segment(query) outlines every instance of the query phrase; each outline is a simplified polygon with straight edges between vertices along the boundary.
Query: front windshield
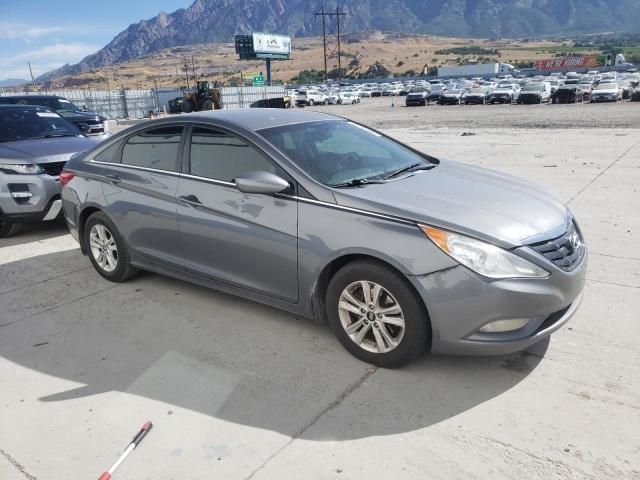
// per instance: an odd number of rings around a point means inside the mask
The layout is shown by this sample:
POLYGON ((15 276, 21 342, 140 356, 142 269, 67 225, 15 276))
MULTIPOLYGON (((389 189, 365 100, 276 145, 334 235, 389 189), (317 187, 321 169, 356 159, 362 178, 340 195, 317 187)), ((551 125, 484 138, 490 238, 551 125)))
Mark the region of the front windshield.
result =
POLYGON ((601 84, 596 87, 596 90, 609 90, 613 89, 618 85, 616 85, 612 83, 603 83, 605 84, 601 84))
POLYGON ((69 100, 62 98, 57 98, 59 107, 55 110, 60 111, 75 112, 80 111, 80 108, 79 108, 69 100))
POLYGON ((456 95, 460 94, 463 91, 455 89, 457 90, 449 90, 448 89, 447 94, 456 95))
POLYGON ((348 121, 338 120, 303 123, 265 129, 258 132, 285 154, 298 166, 316 180, 326 185, 335 186, 363 179, 370 180, 381 180, 396 171, 413 166, 433 166, 432 162, 397 143, 369 129, 348 121))
POLYGON ((26 140, 40 138, 46 138, 62 136, 77 136, 82 135, 78 129, 55 113, 42 110, 38 110, 30 108, 11 108, 9 109, 0 109, 0 142, 6 142, 26 140))
POLYGON ((523 91, 530 91, 534 92, 543 91, 544 89, 543 85, 537 84, 528 84, 524 86, 523 91))

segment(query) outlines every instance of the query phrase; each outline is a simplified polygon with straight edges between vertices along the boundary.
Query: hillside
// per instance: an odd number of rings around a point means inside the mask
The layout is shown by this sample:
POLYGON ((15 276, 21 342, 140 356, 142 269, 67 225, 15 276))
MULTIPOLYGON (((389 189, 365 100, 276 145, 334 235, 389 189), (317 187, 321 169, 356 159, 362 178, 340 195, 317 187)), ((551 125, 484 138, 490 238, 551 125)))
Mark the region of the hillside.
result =
MULTIPOLYGON (((341 0, 341 9, 347 13, 342 26, 343 31, 354 32, 377 30, 422 34, 485 38, 513 38, 576 33, 637 30, 640 19, 640 2, 636 0, 341 0)), ((132 25, 118 35, 104 48, 75 65, 67 65, 39 77, 38 82, 127 61, 168 48, 187 45, 232 41, 233 34, 260 31, 285 33, 299 38, 321 34, 321 23, 313 15, 324 2, 304 0, 197 0, 189 7, 169 14, 162 12, 156 17, 132 25)))

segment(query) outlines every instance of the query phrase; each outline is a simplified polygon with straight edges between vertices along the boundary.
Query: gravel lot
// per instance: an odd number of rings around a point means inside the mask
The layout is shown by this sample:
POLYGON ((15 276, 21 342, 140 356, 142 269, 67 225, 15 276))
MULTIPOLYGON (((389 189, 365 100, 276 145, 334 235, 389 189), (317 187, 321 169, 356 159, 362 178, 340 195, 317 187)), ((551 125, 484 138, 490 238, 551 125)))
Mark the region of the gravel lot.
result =
POLYGON ((98 478, 144 421, 151 418, 156 427, 117 472, 113 479, 371 479, 444 479, 640 480, 640 321, 640 157, 639 104, 602 105, 391 108, 386 97, 354 106, 316 108, 365 122, 434 155, 504 171, 537 182, 568 203, 582 225, 591 252, 584 302, 572 321, 549 340, 517 355, 489 358, 428 356, 402 370, 381 370, 359 362, 344 351, 327 328, 248 301, 149 273, 117 286, 97 275, 61 223, 30 228, 21 236, 0 242, 0 480, 98 478))
POLYGON ((404 97, 379 97, 375 98, 363 98, 359 105, 317 106, 311 109, 342 115, 376 128, 388 128, 391 124, 395 128, 418 128, 422 129, 463 128, 471 131, 481 128, 538 128, 542 129, 619 128, 640 128, 640 102, 627 102, 600 104, 587 103, 554 105, 481 105, 443 106, 432 104, 426 107, 404 107, 404 97), (393 100, 395 107, 390 107, 393 100))

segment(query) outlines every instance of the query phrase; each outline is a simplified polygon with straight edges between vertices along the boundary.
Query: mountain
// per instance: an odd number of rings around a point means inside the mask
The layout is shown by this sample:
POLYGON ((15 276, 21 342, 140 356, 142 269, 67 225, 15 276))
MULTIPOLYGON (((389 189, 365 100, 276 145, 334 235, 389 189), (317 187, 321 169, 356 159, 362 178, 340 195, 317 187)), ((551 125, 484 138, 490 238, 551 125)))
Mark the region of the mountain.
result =
POLYGON ((4 80, 0 80, 0 87, 10 87, 22 85, 23 85, 29 82, 25 79, 21 79, 9 78, 4 80))
MULTIPOLYGON (((636 31, 640 22, 640 1, 636 0, 342 0, 339 8, 347 13, 341 25, 342 31, 380 30, 449 36, 493 38, 500 37, 520 37, 613 31, 636 31)), ((235 33, 248 33, 259 31, 287 34, 298 37, 319 35, 322 31, 322 24, 314 15, 324 3, 326 9, 335 8, 335 2, 318 0, 197 0, 189 7, 169 14, 162 12, 156 17, 131 25, 97 53, 90 55, 75 65, 67 65, 39 77, 37 81, 45 81, 62 75, 75 74, 99 67, 121 62, 168 47, 213 42, 231 42, 235 33)))

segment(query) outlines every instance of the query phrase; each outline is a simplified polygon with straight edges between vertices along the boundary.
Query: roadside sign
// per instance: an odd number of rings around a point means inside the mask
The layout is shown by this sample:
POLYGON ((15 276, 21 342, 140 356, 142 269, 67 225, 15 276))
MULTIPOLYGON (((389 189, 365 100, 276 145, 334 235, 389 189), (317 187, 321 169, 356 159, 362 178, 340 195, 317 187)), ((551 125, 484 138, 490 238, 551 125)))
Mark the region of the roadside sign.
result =
POLYGON ((263 86, 264 84, 264 77, 261 71, 259 74, 259 75, 253 77, 253 86, 263 86))

